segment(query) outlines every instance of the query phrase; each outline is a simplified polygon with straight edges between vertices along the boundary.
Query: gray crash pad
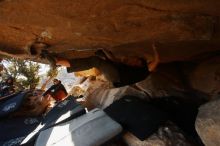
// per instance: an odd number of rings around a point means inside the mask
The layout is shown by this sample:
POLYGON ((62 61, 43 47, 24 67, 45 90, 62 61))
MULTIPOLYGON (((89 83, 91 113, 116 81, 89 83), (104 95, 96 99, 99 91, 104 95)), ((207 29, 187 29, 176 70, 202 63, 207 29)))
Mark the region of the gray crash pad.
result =
POLYGON ((122 131, 122 127, 108 116, 101 110, 97 108, 93 110, 82 116, 67 122, 48 129, 41 132, 35 144, 37 146, 69 146, 95 146, 100 145, 106 142, 116 136, 122 131))

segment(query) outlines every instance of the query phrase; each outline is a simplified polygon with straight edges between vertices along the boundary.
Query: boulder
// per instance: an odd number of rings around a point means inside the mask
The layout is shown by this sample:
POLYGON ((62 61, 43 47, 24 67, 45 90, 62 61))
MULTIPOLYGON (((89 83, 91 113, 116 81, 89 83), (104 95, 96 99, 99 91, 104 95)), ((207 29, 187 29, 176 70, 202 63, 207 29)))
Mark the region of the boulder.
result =
POLYGON ((176 63, 172 63, 164 65, 159 66, 157 70, 149 75, 146 79, 140 82, 136 83, 136 86, 143 91, 149 95, 154 98, 158 97, 175 96, 179 96, 183 97, 184 96, 183 92, 187 91, 187 86, 183 80, 184 78, 183 70, 180 66, 181 64, 177 62, 176 63))
POLYGON ((166 124, 160 127, 159 128, 157 132, 156 132, 148 138, 146 140, 142 141, 135 137, 135 136, 128 132, 123 136, 123 138, 125 142, 129 146, 180 146, 178 145, 185 146, 190 146, 194 145, 188 140, 177 126, 171 122, 167 122, 166 124))
POLYGON ((220 109, 220 100, 218 99, 216 100, 210 101, 210 102, 204 105, 203 105, 199 108, 199 112, 195 123, 196 129, 201 139, 206 146, 219 146, 220 144, 220 109))
POLYGON ((210 100, 211 99, 214 98, 220 94, 220 59, 218 55, 217 57, 209 59, 204 60, 196 67, 195 68, 190 75, 190 76, 189 80, 192 88, 197 91, 202 92, 208 96, 210 100))
POLYGON ((96 89, 88 96, 86 98, 87 107, 94 108, 94 107, 98 107, 102 109, 106 108, 108 106, 114 102, 114 101, 119 99, 126 95, 133 95, 142 98, 146 98, 146 94, 134 88, 129 86, 125 86, 125 87, 110 89, 103 88, 101 87, 96 89))

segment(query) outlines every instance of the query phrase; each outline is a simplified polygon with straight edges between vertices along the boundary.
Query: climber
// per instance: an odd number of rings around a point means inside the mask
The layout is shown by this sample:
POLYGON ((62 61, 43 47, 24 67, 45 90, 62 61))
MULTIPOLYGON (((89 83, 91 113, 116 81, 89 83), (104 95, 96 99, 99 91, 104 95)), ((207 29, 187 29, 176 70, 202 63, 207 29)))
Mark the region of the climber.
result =
MULTIPOLYGON (((109 58, 105 52, 101 50, 94 56, 83 58, 69 59, 69 60, 57 58, 53 58, 52 62, 56 62, 56 65, 60 65, 68 67, 67 68, 67 72, 75 72, 89 69, 93 67, 95 67, 102 72, 107 80, 111 82, 114 87, 119 87, 127 85, 133 84, 140 81, 145 79, 150 73, 150 72, 154 71, 159 62, 159 56, 155 46, 153 44, 154 58, 153 62, 147 64, 146 60, 142 58, 139 59, 139 66, 133 66, 121 63, 122 62, 116 62, 110 59, 109 58)), ((48 60, 51 62, 51 55, 48 60)), ((45 56, 49 56, 48 54, 45 56)))

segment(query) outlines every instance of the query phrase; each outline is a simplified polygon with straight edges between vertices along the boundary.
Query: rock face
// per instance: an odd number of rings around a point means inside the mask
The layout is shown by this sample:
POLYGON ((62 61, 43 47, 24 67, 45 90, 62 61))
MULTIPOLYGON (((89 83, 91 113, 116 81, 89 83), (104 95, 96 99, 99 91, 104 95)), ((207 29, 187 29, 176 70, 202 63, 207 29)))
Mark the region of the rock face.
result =
POLYGON ((154 0, 104 0, 106 1, 98 0, 97 1, 91 0, 41 0, 43 1, 34 0, 24 1, 20 0, 0 0, 0 54, 10 56, 14 56, 24 58, 31 58, 35 60, 40 61, 37 55, 44 49, 48 50, 55 56, 66 58, 74 58, 92 56, 95 50, 102 48, 109 50, 117 57, 143 57, 150 60, 152 57, 152 44, 155 43, 161 58, 161 62, 167 62, 175 60, 188 60, 193 58, 197 55, 218 50, 220 45, 219 40, 220 32, 219 13, 220 2, 217 0, 206 1, 194 0, 189 1, 187 0, 166 0, 168 1, 154 0))
POLYGON ((206 146, 219 146, 220 144, 220 140, 219 142, 220 136, 220 132, 219 134, 220 128, 220 109, 219 111, 220 105, 220 100, 218 99, 213 101, 212 101, 200 107, 198 115, 196 121, 196 129, 199 135, 203 142, 206 146))

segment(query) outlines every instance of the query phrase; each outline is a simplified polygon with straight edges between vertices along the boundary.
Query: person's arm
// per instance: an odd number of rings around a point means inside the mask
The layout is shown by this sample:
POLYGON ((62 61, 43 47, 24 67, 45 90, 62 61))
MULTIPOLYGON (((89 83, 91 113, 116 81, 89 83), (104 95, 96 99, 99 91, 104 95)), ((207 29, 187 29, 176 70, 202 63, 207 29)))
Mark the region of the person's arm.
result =
POLYGON ((56 86, 52 85, 48 90, 43 93, 43 96, 45 96, 51 92, 51 90, 56 86))
POLYGON ((155 70, 159 63, 160 59, 159 60, 159 55, 156 48, 155 44, 152 45, 152 46, 154 54, 154 58, 153 61, 148 64, 148 70, 151 72, 155 70))

